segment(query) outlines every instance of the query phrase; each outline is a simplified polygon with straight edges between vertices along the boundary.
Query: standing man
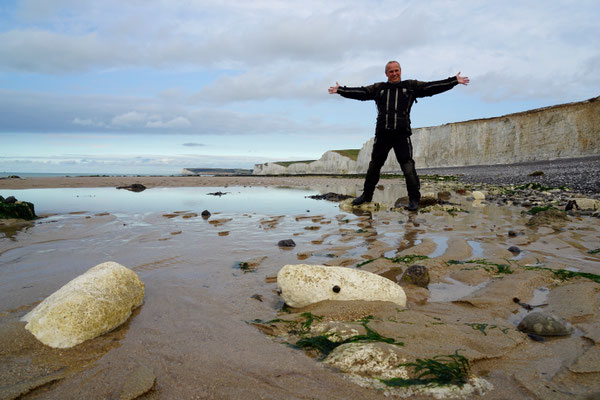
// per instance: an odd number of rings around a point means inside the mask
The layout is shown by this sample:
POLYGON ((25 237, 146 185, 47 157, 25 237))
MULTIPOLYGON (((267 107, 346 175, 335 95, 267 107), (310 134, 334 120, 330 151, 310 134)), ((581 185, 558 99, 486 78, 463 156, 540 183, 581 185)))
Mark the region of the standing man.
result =
POLYGON ((344 97, 364 101, 373 99, 376 103, 378 111, 373 149, 365 181, 362 195, 353 200, 352 205, 359 205, 372 200, 374 190, 380 176, 380 171, 387 158, 389 151, 393 148, 404 175, 409 197, 408 211, 417 211, 420 198, 420 182, 416 172, 411 141, 410 110, 416 98, 435 95, 451 89, 459 83, 465 85, 469 84, 469 77, 460 77, 460 72, 454 77, 439 81, 425 82, 414 80, 401 81, 401 67, 397 61, 391 61, 386 64, 385 71, 388 81, 361 87, 345 87, 338 84, 329 88, 329 94, 339 94, 344 97))

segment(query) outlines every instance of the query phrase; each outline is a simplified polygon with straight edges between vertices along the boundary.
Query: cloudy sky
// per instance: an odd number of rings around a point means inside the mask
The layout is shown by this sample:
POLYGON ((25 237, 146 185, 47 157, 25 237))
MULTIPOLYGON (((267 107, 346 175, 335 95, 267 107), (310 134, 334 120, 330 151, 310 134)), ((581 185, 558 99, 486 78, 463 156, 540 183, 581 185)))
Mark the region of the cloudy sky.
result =
POLYGON ((471 78, 471 84, 418 102, 412 112, 413 128, 502 115, 538 107, 583 100, 600 95, 600 1, 594 0, 469 1, 337 0, 324 1, 222 0, 1 0, 0 9, 0 171, 27 172, 157 173, 176 174, 184 167, 252 168, 253 164, 276 160, 316 159, 329 149, 360 148, 373 134, 376 109, 373 103, 348 100, 326 92, 337 81, 344 85, 358 86, 384 80, 384 64, 394 58, 402 63, 402 79, 437 80, 461 73, 471 78))

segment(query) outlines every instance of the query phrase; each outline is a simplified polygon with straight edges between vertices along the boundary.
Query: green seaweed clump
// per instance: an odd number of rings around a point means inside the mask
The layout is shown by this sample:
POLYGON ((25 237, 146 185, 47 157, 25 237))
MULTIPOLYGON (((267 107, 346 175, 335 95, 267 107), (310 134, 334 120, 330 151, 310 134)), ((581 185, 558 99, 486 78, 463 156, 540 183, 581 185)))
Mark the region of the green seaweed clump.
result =
POLYGON ((387 259, 395 263, 400 263, 411 264, 418 260, 424 260, 429 258, 428 256, 411 254, 412 255, 407 255, 399 257, 384 257, 387 259))
POLYGON ((457 385, 461 387, 468 382, 470 370, 470 365, 467 358, 459 354, 457 349, 456 354, 436 356, 430 359, 418 359, 414 362, 401 364, 403 366, 412 367, 417 375, 417 377, 408 379, 400 378, 394 378, 387 380, 380 381, 388 386, 402 387, 406 387, 414 385, 424 385, 433 384, 437 386, 448 385, 457 385))
POLYGON ((592 250, 588 251, 589 254, 596 254, 600 253, 600 248, 599 248, 592 250))
POLYGON ((589 279, 597 283, 600 283, 600 275, 591 273, 583 272, 572 271, 563 269, 554 269, 546 267, 538 266, 523 266, 527 270, 540 270, 549 271, 553 273, 556 277, 564 281, 565 280, 577 277, 581 277, 589 279))
POLYGON ((462 261, 454 260, 450 260, 446 262, 451 265, 470 264, 477 264, 484 265, 479 267, 489 272, 494 272, 497 274, 511 274, 514 272, 508 264, 501 264, 493 263, 489 261, 482 259, 477 259, 473 260, 462 261), (495 268, 489 268, 493 266, 495 268))
POLYGON ((548 209, 552 209, 556 208, 550 205, 545 205, 547 206, 538 206, 534 207, 527 211, 527 214, 534 215, 535 215, 540 212, 550 210, 548 209))

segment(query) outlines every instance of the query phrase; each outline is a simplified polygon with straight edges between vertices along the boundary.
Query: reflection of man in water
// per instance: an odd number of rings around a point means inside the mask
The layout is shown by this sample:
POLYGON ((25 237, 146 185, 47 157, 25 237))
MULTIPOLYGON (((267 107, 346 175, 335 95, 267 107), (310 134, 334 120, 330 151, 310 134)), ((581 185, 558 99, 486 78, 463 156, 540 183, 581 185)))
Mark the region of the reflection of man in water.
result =
POLYGON ((348 87, 336 85, 329 88, 329 94, 339 93, 343 97, 360 100, 375 100, 378 110, 375 137, 371 159, 366 176, 362 195, 355 199, 352 204, 359 205, 372 200, 374 190, 379 178, 381 169, 387 158, 389 151, 393 148, 398 161, 405 177, 409 199, 408 211, 417 211, 420 198, 420 183, 415 168, 412 151, 410 119, 410 110, 416 98, 435 95, 451 89, 459 83, 465 85, 469 84, 469 77, 460 77, 460 72, 454 77, 438 81, 424 82, 413 80, 401 81, 401 67, 397 61, 391 61, 386 64, 385 71, 388 81, 361 87, 348 87))

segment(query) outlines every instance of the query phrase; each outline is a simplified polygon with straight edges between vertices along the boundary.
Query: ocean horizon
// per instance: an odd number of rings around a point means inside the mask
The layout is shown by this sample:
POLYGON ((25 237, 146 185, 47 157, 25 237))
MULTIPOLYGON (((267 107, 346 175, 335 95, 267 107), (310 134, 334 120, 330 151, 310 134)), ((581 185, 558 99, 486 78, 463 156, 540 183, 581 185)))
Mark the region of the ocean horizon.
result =
POLYGON ((108 176, 112 177, 117 176, 183 176, 180 174, 165 174, 157 173, 153 174, 143 173, 138 174, 134 173, 88 173, 66 172, 47 173, 37 172, 0 172, 0 178, 5 178, 9 176, 18 176, 22 178, 43 177, 79 177, 108 176))

